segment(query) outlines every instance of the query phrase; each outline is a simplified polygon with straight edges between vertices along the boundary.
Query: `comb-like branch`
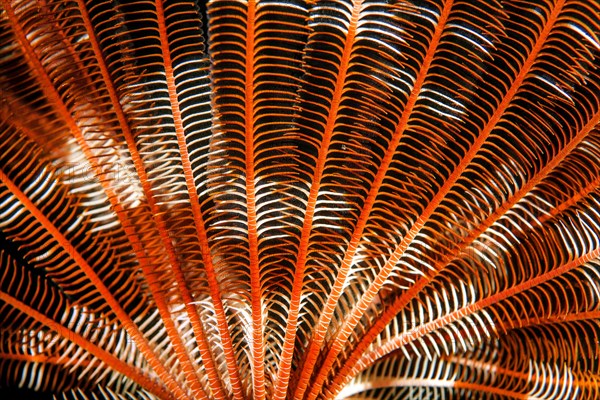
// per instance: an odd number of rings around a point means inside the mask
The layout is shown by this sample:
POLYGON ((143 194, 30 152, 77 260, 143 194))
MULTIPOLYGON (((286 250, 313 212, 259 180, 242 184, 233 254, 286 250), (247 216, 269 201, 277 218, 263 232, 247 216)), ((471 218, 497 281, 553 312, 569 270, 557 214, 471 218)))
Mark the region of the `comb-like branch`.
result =
MULTIPOLYGON (((318 329, 313 332, 303 332, 304 340, 312 334, 311 346, 302 368, 301 386, 294 396, 300 396, 304 388, 304 376, 310 375, 316 352, 322 344, 324 333, 332 317, 332 305, 336 304, 350 266, 346 259, 337 275, 326 272, 325 265, 338 265, 333 256, 341 243, 351 239, 350 248, 356 245, 351 238, 358 238, 369 211, 361 216, 352 236, 352 220, 367 197, 367 208, 373 194, 365 195, 362 186, 381 175, 388 156, 381 154, 382 149, 394 147, 402 132, 394 136, 391 127, 400 107, 394 98, 396 85, 406 84, 401 76, 401 62, 405 56, 397 52, 393 57, 385 53, 403 43, 403 28, 394 26, 391 21, 398 15, 416 13, 409 5, 400 4, 390 7, 378 2, 338 3, 348 10, 335 16, 326 15, 337 5, 333 2, 320 5, 312 10, 313 30, 305 59, 308 67, 301 93, 299 124, 301 128, 298 170, 307 187, 306 207, 297 258, 291 304, 285 339, 284 354, 290 354, 281 361, 276 390, 280 390, 287 385, 291 359, 291 351, 297 328, 302 284, 320 286, 317 293, 306 293, 316 298, 305 301, 306 307, 314 313, 320 313, 318 329), (377 103, 388 104, 390 115, 373 111, 377 103), (327 69, 319 68, 316 61, 323 57, 332 59, 327 69), (370 117, 382 123, 383 132, 379 133, 369 121, 370 117), (365 81, 360 79, 364 70, 370 70, 373 78, 365 81)), ((308 323, 309 328, 316 323, 317 316, 312 315, 308 323)))
MULTIPOLYGON (((131 155, 132 161, 140 181, 141 186, 157 226, 159 236, 162 240, 178 285, 181 291, 184 303, 194 331, 204 365, 209 377, 210 385, 216 398, 224 398, 220 382, 202 326, 203 325, 187 288, 181 267, 167 229, 165 221, 161 213, 143 158, 137 147, 136 139, 125 111, 120 104, 118 95, 119 89, 118 84, 125 85, 129 82, 119 82, 109 74, 112 69, 116 73, 122 73, 104 60, 104 56, 101 49, 102 45, 97 39, 93 29, 93 23, 84 6, 80 4, 85 25, 100 68, 103 79, 108 83, 107 87, 112 105, 117 116, 124 140, 131 155)), ((193 367, 189 366, 189 358, 183 355, 184 350, 180 339, 171 327, 169 333, 180 358, 181 358, 189 380, 194 386, 193 367)), ((169 321, 170 317, 166 311, 166 302, 165 295, 156 288, 152 293, 158 304, 162 317, 168 325, 172 325, 169 321)), ((157 245, 148 243, 148 238, 144 241, 149 248, 157 245)), ((195 14, 190 4, 191 19, 195 14)), ((114 28, 110 25, 105 28, 109 32, 114 28)), ((101 31, 101 35, 107 35, 106 31, 101 31)), ((195 386, 194 390, 198 393, 199 388, 195 386)), ((160 259, 153 262, 165 262, 160 259)), ((194 34, 198 37, 197 32, 191 30, 194 34)), ((183 56, 189 55, 184 51, 183 56)), ((145 274, 150 277, 149 271, 145 274)), ((118 18, 113 21, 118 23, 118 18)), ((99 15, 96 20, 103 16, 99 15)), ((117 62, 122 61, 117 58, 117 62)))
MULTIPOLYGON (((525 396, 537 396, 541 398, 559 399, 570 393, 577 392, 583 398, 593 398, 597 393, 598 376, 581 371, 573 360, 569 360, 569 355, 561 351, 559 360, 545 354, 536 354, 532 341, 515 335, 502 343, 486 344, 483 349, 469 352, 465 356, 443 357, 433 359, 419 358, 408 360, 389 358, 382 361, 360 375, 338 395, 338 398, 371 398, 368 394, 386 395, 408 393, 410 387, 424 387, 432 393, 452 393, 458 396, 476 392, 481 396, 497 395, 518 398, 525 396), (364 397, 356 395, 365 391, 364 397)), ((549 347, 556 341, 549 337, 549 347)))
MULTIPOLYGON (((523 283, 507 289, 487 298, 483 299, 450 314, 430 322, 396 337, 388 342, 377 350, 364 354, 353 369, 360 370, 387 354, 403 346, 420 338, 436 329, 441 329, 459 319, 466 318, 471 315, 510 297, 516 295, 533 287, 538 286, 550 280, 554 279, 595 259, 600 255, 600 248, 597 248, 585 254, 548 272, 523 283)), ((335 379, 341 381, 348 378, 339 376, 335 379)))
MULTIPOLYGON (((138 125, 137 144, 141 149, 158 209, 153 214, 164 232, 170 232, 164 238, 165 245, 170 246, 170 236, 179 238, 179 249, 187 249, 180 252, 173 250, 172 263, 182 300, 188 311, 197 338, 203 338, 202 325, 195 309, 196 300, 188 286, 199 287, 211 297, 231 385, 236 396, 240 396, 241 390, 238 368, 221 292, 227 293, 228 289, 219 285, 206 232, 205 215, 209 210, 201 210, 192 162, 187 146, 201 139, 205 133, 200 124, 187 114, 197 111, 196 106, 209 107, 206 101, 195 104, 191 102, 197 94, 186 89, 187 81, 194 66, 186 58, 190 56, 202 57, 201 34, 188 20, 175 12, 171 16, 169 4, 159 4, 156 9, 140 2, 139 6, 152 15, 153 19, 147 19, 145 14, 135 15, 133 9, 131 18, 156 42, 138 62, 136 70, 141 71, 143 80, 139 85, 143 107, 137 114, 138 125), (152 111, 152 101, 162 104, 157 114, 152 111), (204 265, 203 272, 199 274, 195 269, 199 265, 204 265), (181 260, 176 260, 178 253, 182 255, 181 260), (150 151, 158 147, 159 151, 150 151), (166 212, 164 219, 160 215, 166 212)), ((211 362, 207 360, 215 392, 218 397, 219 391, 211 362)), ((187 12, 192 16, 197 12, 190 3, 187 12)), ((201 96, 206 98, 209 87, 204 85, 201 96)), ((207 74, 206 70, 202 68, 200 73, 207 74)))
POLYGON ((165 398, 173 398, 148 377, 133 369, 131 366, 108 353, 99 347, 89 342, 85 338, 73 331, 66 328, 45 316, 31 307, 23 303, 15 298, 0 291, 0 300, 24 313, 50 328, 54 330, 63 337, 68 339, 100 359, 104 360, 110 367, 119 372, 138 382, 145 388, 151 392, 165 398))
MULTIPOLYGON (((77 321, 77 312, 69 303, 67 296, 61 292, 57 285, 46 277, 38 275, 30 266, 25 266, 10 253, 0 249, 0 263, 1 267, 0 282, 0 301, 6 304, 0 307, 0 313, 5 319, 3 326, 3 333, 23 331, 24 327, 31 328, 30 320, 34 320, 59 334, 65 341, 75 344, 96 358, 91 361, 104 371, 107 366, 137 382, 150 391, 162 396, 168 396, 167 391, 139 369, 134 367, 107 351, 109 346, 104 348, 93 338, 98 336, 90 326, 77 321), (44 305, 45 311, 37 310, 40 304, 44 305), (13 309, 6 309, 6 305, 13 309)), ((49 363, 48 356, 29 356, 17 353, 23 348, 19 345, 5 350, 12 353, 12 360, 49 363)), ((75 361, 71 357, 86 359, 85 354, 81 354, 81 350, 77 350, 76 354, 68 347, 59 344, 62 353, 54 355, 60 360, 69 360, 67 364, 74 364, 73 368, 82 365, 75 361)), ((10 337, 3 336, 3 341, 3 347, 10 343, 10 337), (4 342, 8 338, 8 343, 4 342)), ((131 350, 125 346, 122 350, 127 351, 131 350)), ((39 377, 44 380, 49 377, 39 377)), ((41 344, 38 349, 45 347, 41 344)), ((89 371, 91 376, 96 375, 89 371)))
MULTIPOLYGON (((123 208, 123 204, 119 202, 119 198, 111 184, 109 177, 102 168, 98 158, 102 157, 94 154, 95 148, 94 140, 85 137, 83 130, 77 127, 73 119, 69 114, 64 103, 60 100, 60 95, 54 88, 48 74, 44 72, 42 63, 38 61, 30 46, 27 42, 23 47, 30 50, 29 54, 30 60, 40 72, 38 75, 44 83, 45 91, 49 94, 49 98, 54 100, 55 105, 68 123, 72 133, 77 139, 87 158, 91 163, 105 189, 106 193, 129 236, 132 243, 137 249, 143 264, 146 264, 146 257, 140 253, 139 240, 136 236, 136 232, 130 227, 134 224, 131 221, 132 216, 123 208)), ((159 303, 162 303, 163 317, 167 323, 167 328, 176 348, 179 349, 178 354, 186 370, 189 377, 194 375, 194 370, 189 360, 186 355, 187 351, 183 349, 183 345, 168 314, 164 300, 159 297, 159 303)), ((154 288, 154 293, 158 293, 158 288, 147 263, 145 266, 145 272, 150 281, 150 286, 154 288)), ((128 125, 121 120, 122 127, 125 131, 125 135, 128 136, 128 125)), ((114 90, 109 92, 113 105, 116 101, 114 90)), ((197 393, 200 389, 198 385, 194 386, 194 380, 192 377, 191 381, 197 393)), ((93 31, 92 36, 93 45, 98 46, 94 39, 93 31)), ((134 150, 133 155, 137 155, 137 150, 134 150)), ((88 22, 88 29, 91 28, 88 22)), ((107 71, 103 71, 105 75, 107 71)), ((116 110, 120 110, 117 106, 116 110)))
MULTIPOLYGON (((172 58, 171 51, 173 51, 175 57, 180 56, 177 52, 183 52, 183 56, 197 55, 202 56, 201 49, 190 46, 186 49, 184 44, 173 45, 173 50, 169 45, 170 41, 181 41, 190 40, 190 34, 197 39, 201 39, 201 33, 196 31, 181 33, 180 29, 185 29, 185 25, 181 27, 177 26, 182 22, 178 20, 181 16, 174 16, 167 21, 162 1, 158 1, 156 5, 157 21, 166 78, 166 85, 172 112, 174 126, 185 180, 185 184, 202 257, 206 271, 210 290, 219 322, 219 328, 228 359, 228 367, 235 394, 239 397, 239 392, 237 372, 234 368, 236 364, 232 358, 231 341, 224 316, 224 311, 212 262, 212 257, 208 243, 204 219, 200 207, 200 203, 194 178, 193 169, 188 150, 181 106, 176 85, 176 72, 180 74, 185 72, 176 70, 177 64, 180 60, 172 58), (169 41, 169 32, 174 37, 169 41)), ((187 290, 182 289, 182 301, 189 307, 193 304, 194 300, 187 290)), ((179 272, 178 279, 181 288, 185 288, 186 284, 184 275, 179 272)), ((201 323, 197 313, 194 309, 190 313, 194 318, 195 326, 201 323)), ((223 398, 224 394, 217 385, 216 390, 216 398, 223 398)))
MULTIPOLYGON (((584 124, 566 143, 560 150, 554 153, 547 163, 526 182, 521 189, 517 189, 515 193, 505 196, 506 200, 497 208, 501 211, 492 213, 487 219, 482 219, 482 225, 475 225, 462 242, 457 241, 458 246, 430 266, 436 274, 447 265, 476 238, 480 236, 483 231, 494 223, 499 216, 506 215, 506 211, 520 200, 525 194, 530 192, 534 186, 540 183, 549 173, 555 169, 568 154, 574 151, 579 143, 590 134, 599 121, 597 104, 590 104, 583 109, 562 109, 563 116, 571 114, 574 121, 564 122, 572 127, 582 123, 584 124)), ((356 360, 356 356, 366 349, 366 345, 372 341, 378 333, 382 331, 396 313, 404 308, 411 297, 426 284, 426 279, 422 279, 418 283, 395 300, 376 321, 376 326, 363 336, 359 344, 354 351, 354 355, 349 358, 347 366, 352 364, 356 360)), ((581 95, 586 98, 590 98, 589 94, 595 91, 595 76, 589 80, 592 87, 583 89, 581 95)), ((476 220, 474 216, 468 216, 470 221, 476 220)), ((579 93, 574 93, 575 99, 579 98, 579 93)), ((545 109, 540 110, 545 113, 545 109)))
POLYGON ((378 194, 380 190, 385 176, 391 163, 396 149, 405 129, 423 85, 446 23, 453 1, 448 1, 444 5, 423 58, 420 69, 416 75, 416 80, 401 114, 396 128, 378 168, 371 187, 367 195, 357 223, 353 230, 347 250, 344 254, 341 267, 338 271, 332 291, 324 308, 315 331, 303 369, 296 395, 302 397, 308 381, 315 362, 317 353, 321 347, 330 321, 344 286, 365 227, 378 194))
MULTIPOLYGON (((455 51, 452 46, 460 48, 464 46, 460 41, 457 44, 454 40, 465 40, 461 31, 464 27, 452 24, 446 29, 447 19, 453 7, 453 2, 446 2, 440 9, 440 15, 434 30, 419 71, 416 71, 416 81, 402 115, 396 126, 397 140, 399 140, 406 129, 411 118, 417 121, 421 120, 420 108, 415 106, 418 100, 422 104, 435 99, 435 78, 430 78, 426 82, 434 54, 455 51), (445 30, 448 42, 440 44, 442 35, 445 30), (413 109, 416 115, 413 116, 413 109)), ((362 316, 366 308, 371 302, 390 272, 395 263, 412 242, 417 233, 418 229, 426 220, 426 211, 434 209, 427 208, 417 220, 417 224, 406 234, 376 278, 371 286, 367 288, 360 300, 353 308, 350 316, 346 317, 340 332, 329 352, 321 370, 326 371, 330 368, 336 356, 341 350, 344 343, 362 316)), ((382 171, 371 190, 372 203, 367 202, 359 221, 367 221, 373 207, 378 207, 375 202, 376 198, 380 201, 389 195, 396 196, 388 193, 389 183, 383 184, 391 178, 388 171, 394 171, 392 156, 397 150, 397 144, 389 148, 387 157, 389 165, 382 171), (387 178, 384 173, 388 173, 387 178)), ((321 374, 312 388, 311 396, 315 396, 326 375, 321 374)), ((483 49, 489 40, 484 36, 494 36, 491 30, 480 35, 483 49)), ((345 262, 350 262, 354 257, 354 251, 347 251, 345 255, 345 262)), ((462 18, 462 14, 458 10, 464 5, 459 4, 456 12, 457 18, 462 18)), ((465 90, 460 86, 468 83, 461 81, 455 91, 465 90)), ((357 233, 355 240, 361 238, 363 226, 357 233)), ((444 197, 436 195, 430 205, 444 197)), ((449 90, 453 87, 446 84, 445 89, 449 90)), ((446 106, 457 108, 458 104, 446 106)), ((451 124, 449 120, 446 125, 451 124)), ((340 285, 343 281, 336 284, 340 285)))
MULTIPOLYGON (((68 253, 67 260, 72 260, 73 265, 69 268, 72 274, 77 274, 76 269, 80 270, 97 292, 100 297, 123 325, 156 372, 165 382, 171 391, 178 396, 187 397, 166 368, 159 360, 152 347, 138 327, 120 303, 113 295, 109 289, 98 275, 96 270, 77 249, 77 245, 70 240, 61 230, 59 226, 52 222, 46 215, 34 202, 14 181, 9 175, 16 175, 17 167, 26 167, 15 163, 15 159, 4 161, 12 165, 13 169, 0 171, 0 181, 5 189, 18 202, 23 209, 23 213, 27 212, 31 215, 29 218, 30 224, 41 231, 46 241, 52 241, 56 242, 54 251, 68 253)), ((67 204, 63 204, 63 210, 73 209, 67 204)), ((67 202, 69 198, 63 199, 57 196, 57 201, 67 202)), ((13 304, 18 299, 5 300, 13 304)), ((49 190, 41 186, 35 189, 49 190)), ((19 232, 9 234, 18 237, 19 232)), ((28 160, 27 156, 21 160, 28 160)), ((15 155, 20 155, 17 150, 15 155)), ((21 236, 20 240, 26 239, 21 236)), ((94 302, 99 301, 94 298, 94 302)), ((42 181, 42 185, 46 183, 42 181)))
MULTIPOLYGON (((300 64, 301 48, 305 34, 303 4, 299 2, 249 1, 245 3, 227 0, 210 2, 208 10, 212 23, 210 30, 213 86, 214 90, 215 136, 211 144, 215 152, 223 155, 226 162, 214 163, 212 184, 219 217, 214 230, 215 245, 225 254, 236 255, 226 260, 228 269, 233 268, 243 275, 240 280, 246 281, 252 320, 248 327, 250 332, 253 397, 261 400, 267 394, 265 370, 265 357, 270 356, 267 367, 274 371, 281 344, 277 338, 283 327, 276 327, 263 315, 265 310, 273 315, 282 312, 288 297, 285 287, 279 287, 279 281, 288 286, 279 269, 290 269, 289 243, 279 240, 290 228, 285 226, 286 214, 290 213, 283 191, 290 179, 281 168, 290 162, 285 159, 288 146, 284 135, 290 135, 292 123, 300 64), (269 342, 264 341, 265 327, 269 328, 269 342), (238 214, 247 219, 242 223, 236 223, 238 214), (262 288, 267 285, 271 288, 272 294, 262 288)), ((288 358, 288 352, 283 349, 284 358, 288 358)))
MULTIPOLYGON (((127 232, 144 274, 151 290, 152 295, 173 345, 193 390, 198 396, 206 396, 200 394, 201 389, 197 384, 197 379, 186 350, 176 328, 168 309, 168 304, 163 294, 161 286, 155 277, 156 265, 151 265, 162 262, 155 254, 147 254, 144 250, 141 239, 134 228, 127 226, 127 220, 122 218, 125 231, 127 232)), ((140 177, 141 185, 146 194, 150 192, 147 177, 133 138, 130 127, 120 103, 117 91, 109 72, 109 68, 105 61, 101 49, 101 45, 94 31, 92 22, 83 1, 78 2, 82 21, 88 35, 102 79, 106 83, 106 87, 112 108, 117 117, 119 124, 131 155, 133 163, 140 177)))
MULTIPOLYGON (((392 302, 385 312, 381 314, 373 327, 362 337, 360 342, 356 347, 346 363, 347 366, 342 369, 338 376, 343 376, 348 370, 348 366, 353 366, 359 355, 363 353, 367 347, 374 339, 390 322, 407 303, 407 292, 392 302)), ((590 132, 600 121, 600 113, 596 113, 569 143, 569 144, 562 149, 550 163, 534 176, 531 182, 536 183, 558 164, 576 145, 580 141, 587 136, 590 132)), ((436 271, 440 271, 441 267, 449 264, 457 254, 456 250, 443 258, 436 265, 436 271)), ((509 199, 509 204, 513 204, 520 199, 519 193, 523 194, 527 192, 518 192, 509 199)), ((461 245, 457 251, 464 249, 461 245)), ((527 193, 531 190, 528 186, 527 193)))

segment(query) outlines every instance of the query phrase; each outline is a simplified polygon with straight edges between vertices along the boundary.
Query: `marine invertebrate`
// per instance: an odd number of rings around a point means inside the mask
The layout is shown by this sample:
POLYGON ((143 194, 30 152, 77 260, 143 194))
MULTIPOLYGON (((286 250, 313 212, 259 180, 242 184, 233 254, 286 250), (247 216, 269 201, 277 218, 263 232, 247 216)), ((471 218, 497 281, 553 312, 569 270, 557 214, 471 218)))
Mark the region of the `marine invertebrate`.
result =
POLYGON ((600 218, 598 212, 600 91, 596 57, 600 46, 600 3, 593 1, 540 0, 536 1, 214 0, 207 4, 208 31, 202 32, 203 5, 193 1, 3 0, 0 20, 2 111, 0 150, 0 303, 1 339, 0 385, 63 393, 65 397, 214 399, 419 398, 597 397, 600 218))

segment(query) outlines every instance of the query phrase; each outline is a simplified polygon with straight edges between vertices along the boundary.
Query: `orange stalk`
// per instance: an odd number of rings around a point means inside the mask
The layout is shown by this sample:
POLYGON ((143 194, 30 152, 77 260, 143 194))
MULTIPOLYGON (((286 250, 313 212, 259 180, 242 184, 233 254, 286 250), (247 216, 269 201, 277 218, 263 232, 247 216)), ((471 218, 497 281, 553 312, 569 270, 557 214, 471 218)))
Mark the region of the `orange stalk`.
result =
MULTIPOLYGON (((166 79, 173 115, 174 123, 180 155, 192 213, 195 225, 208 282, 210 294, 214 305, 217 322, 229 374, 235 398, 240 399, 244 398, 238 368, 222 300, 220 296, 220 290, 213 263, 203 216, 201 212, 199 198, 197 193, 189 154, 186 142, 180 106, 169 47, 166 24, 162 0, 156 2, 161 48, 164 62, 166 79)), ((200 320, 194 305, 194 300, 186 286, 184 273, 180 270, 175 270, 176 278, 181 290, 182 297, 186 307, 192 314, 197 324, 201 324, 200 320)))
POLYGON ((373 183, 370 189, 342 262, 342 266, 337 275, 333 288, 321 315, 312 340, 300 379, 299 389, 295 392, 297 397, 303 396, 314 367, 337 303, 342 293, 348 273, 351 267, 357 249, 371 212, 386 175, 388 169, 392 162, 397 147, 405 131, 430 67, 453 4, 452 0, 445 3, 431 41, 409 97, 388 147, 379 167, 373 183))
MULTIPOLYGON (((274 390, 274 400, 284 400, 287 393, 294 347, 296 335, 303 284, 308 253, 309 240, 312 229, 316 203, 319 192, 326 159, 334 129, 344 88, 356 33, 359 16, 363 0, 354 0, 352 11, 341 57, 332 100, 324 131, 322 142, 319 148, 317 161, 308 198, 302 229, 298 254, 294 275, 283 348, 274 390)), ((301 386, 294 395, 295 398, 301 398, 306 386, 301 386)), ((316 336, 319 332, 314 332, 313 340, 320 340, 316 336)), ((307 357, 312 357, 310 351, 307 357)), ((303 375, 307 371, 303 368, 303 375)))
MULTIPOLYGON (((123 214, 119 213, 118 215, 133 247, 158 309, 179 360, 194 393, 202 398, 206 397, 183 342, 178 332, 169 310, 168 302, 162 292, 160 285, 153 276, 153 268, 146 255, 142 245, 132 224, 124 218, 123 214)), ((159 218, 160 213, 156 204, 146 170, 134 140, 132 132, 121 105, 111 76, 109 72, 84 1, 77 0, 80 12, 104 82, 120 126, 143 190, 155 219, 159 218)), ((220 383, 212 357, 204 336, 199 317, 193 319, 192 315, 197 313, 196 309, 190 310, 186 308, 191 321, 203 361, 213 390, 217 393, 221 390, 220 383)), ((157 223, 162 238, 174 270, 180 269, 178 261, 166 228, 166 224, 157 223)))
POLYGON ((254 100, 255 26, 256 4, 255 0, 249 0, 247 5, 248 9, 247 14, 245 72, 245 145, 246 191, 248 230, 248 241, 249 245, 252 323, 252 343, 253 397, 258 400, 265 400, 265 374, 264 370, 265 350, 263 332, 262 298, 261 281, 258 253, 258 244, 256 199, 254 153, 254 100))

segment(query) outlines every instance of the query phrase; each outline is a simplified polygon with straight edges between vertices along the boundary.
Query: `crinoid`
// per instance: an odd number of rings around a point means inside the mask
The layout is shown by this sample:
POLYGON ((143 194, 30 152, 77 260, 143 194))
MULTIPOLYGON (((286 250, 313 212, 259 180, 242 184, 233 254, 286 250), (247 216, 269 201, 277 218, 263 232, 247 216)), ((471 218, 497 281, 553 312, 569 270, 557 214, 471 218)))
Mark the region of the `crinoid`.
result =
POLYGON ((596 0, 212 0, 207 4, 175 0, 0 0, 0 398, 32 393, 67 399, 410 399, 599 398, 600 274, 600 38, 600 2, 596 0))

